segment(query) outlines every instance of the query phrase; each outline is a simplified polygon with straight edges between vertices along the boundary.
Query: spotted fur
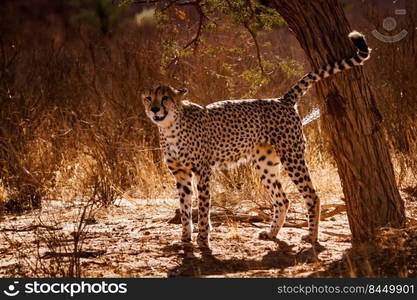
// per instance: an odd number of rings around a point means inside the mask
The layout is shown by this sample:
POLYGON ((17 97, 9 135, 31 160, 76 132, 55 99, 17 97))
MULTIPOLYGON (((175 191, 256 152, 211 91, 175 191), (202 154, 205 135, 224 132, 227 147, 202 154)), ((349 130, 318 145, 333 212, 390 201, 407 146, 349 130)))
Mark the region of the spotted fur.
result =
POLYGON ((289 205, 289 201, 278 178, 278 165, 282 164, 286 172, 303 196, 308 212, 309 241, 317 242, 320 213, 320 201, 312 184, 304 156, 305 144, 300 118, 294 106, 297 100, 316 82, 329 76, 362 64, 369 56, 370 51, 362 34, 353 31, 349 36, 359 51, 354 56, 329 64, 314 72, 308 73, 281 98, 267 99, 229 100, 216 102, 204 107, 194 103, 181 100, 187 91, 183 89, 178 90, 167 86, 160 86, 147 92, 142 95, 145 110, 148 116, 159 128, 161 144, 168 167, 176 179, 176 186, 180 199, 181 220, 183 228, 182 238, 183 242, 190 242, 192 233, 192 192, 191 183, 193 173, 196 179, 198 194, 198 222, 199 230, 197 242, 200 246, 209 247, 210 213, 210 178, 214 167, 227 167, 244 159, 252 162, 272 200, 273 206, 273 216, 270 230, 261 232, 260 239, 274 239, 284 223, 289 205))

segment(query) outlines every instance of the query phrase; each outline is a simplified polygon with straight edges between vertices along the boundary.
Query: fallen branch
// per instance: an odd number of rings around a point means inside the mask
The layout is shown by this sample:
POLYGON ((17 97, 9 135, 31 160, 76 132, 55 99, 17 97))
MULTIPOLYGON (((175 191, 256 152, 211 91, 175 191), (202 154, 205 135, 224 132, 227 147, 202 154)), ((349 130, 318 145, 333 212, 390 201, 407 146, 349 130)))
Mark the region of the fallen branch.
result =
MULTIPOLYGON (((217 211, 211 211, 211 218, 213 221, 228 220, 240 222, 252 223, 263 222, 268 222, 272 219, 268 215, 264 214, 264 215, 235 214, 229 212, 217 211)), ((337 204, 335 205, 326 205, 325 208, 334 207, 330 212, 322 213, 320 219, 322 221, 333 216, 338 214, 346 210, 346 206, 343 204, 337 204)), ((176 208, 174 217, 169 220, 168 223, 173 224, 181 224, 181 217, 180 210, 176 208)), ((284 227, 302 228, 308 226, 308 221, 297 223, 285 222, 284 227)), ((198 223, 198 209, 192 209, 192 215, 193 223, 198 223)))
POLYGON ((39 224, 37 225, 31 225, 27 227, 19 228, 3 228, 2 231, 16 232, 20 232, 31 231, 41 228, 48 230, 57 231, 55 230, 60 230, 63 228, 61 227, 57 227, 45 225, 39 224))
MULTIPOLYGON (((338 214, 346 210, 346 205, 342 204, 338 204, 334 205, 330 205, 335 208, 331 211, 326 213, 322 213, 320 217, 320 220, 323 221, 326 219, 338 214)), ((297 223, 289 223, 287 222, 283 225, 286 227, 300 228, 309 226, 307 221, 303 221, 305 222, 297 223)))
MULTIPOLYGON (((211 214, 211 219, 215 221, 224 220, 229 220, 243 222, 264 222, 268 221, 265 217, 257 215, 241 214, 233 214, 229 212, 216 211, 212 211, 211 214)), ((180 224, 181 222, 181 217, 180 210, 176 208, 174 217, 169 220, 168 223, 173 224, 180 224)), ((194 223, 197 223, 198 219, 198 209, 193 209, 192 214, 192 218, 194 223)))
POLYGON ((107 252, 104 250, 99 250, 95 251, 82 251, 74 253, 70 253, 52 252, 45 252, 45 254, 41 257, 45 259, 57 257, 70 257, 89 258, 96 258, 100 256, 105 254, 107 252))

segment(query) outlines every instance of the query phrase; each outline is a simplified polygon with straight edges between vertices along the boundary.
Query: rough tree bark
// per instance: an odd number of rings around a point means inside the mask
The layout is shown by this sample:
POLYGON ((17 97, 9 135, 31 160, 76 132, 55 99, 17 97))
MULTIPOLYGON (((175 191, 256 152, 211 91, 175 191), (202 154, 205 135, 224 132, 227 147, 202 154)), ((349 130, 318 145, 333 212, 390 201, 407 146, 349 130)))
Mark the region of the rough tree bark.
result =
MULTIPOLYGON (((322 127, 329 140, 334 158, 337 164, 347 207, 348 217, 354 244, 371 240, 379 228, 384 226, 401 227, 405 222, 405 213, 403 201, 400 196, 396 185, 393 168, 381 125, 381 117, 376 106, 374 95, 362 68, 359 67, 318 83, 317 91, 322 110, 322 127)), ((354 50, 347 37, 351 30, 341 5, 338 0, 313 0, 309 1, 301 0, 271 0, 272 3, 294 33, 305 52, 313 68, 317 68, 324 64, 353 54, 354 50)))

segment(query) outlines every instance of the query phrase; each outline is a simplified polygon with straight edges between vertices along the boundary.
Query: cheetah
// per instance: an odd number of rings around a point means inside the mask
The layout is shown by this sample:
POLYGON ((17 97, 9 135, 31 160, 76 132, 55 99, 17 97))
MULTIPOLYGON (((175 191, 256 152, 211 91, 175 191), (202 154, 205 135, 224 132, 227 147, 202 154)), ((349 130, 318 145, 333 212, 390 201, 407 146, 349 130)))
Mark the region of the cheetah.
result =
POLYGON ((194 175, 198 193, 198 229, 197 244, 202 248, 209 248, 210 214, 210 178, 215 167, 222 168, 245 160, 252 162, 272 200, 273 216, 269 231, 259 232, 259 239, 274 239, 284 224, 289 205, 289 201, 279 181, 277 167, 281 164, 303 197, 307 210, 309 234, 302 238, 313 244, 317 243, 320 214, 320 201, 312 184, 305 159, 305 142, 300 118, 295 107, 296 102, 316 82, 340 72, 363 64, 370 56, 370 50, 363 35, 355 31, 348 36, 357 49, 355 55, 327 65, 314 72, 306 74, 280 98, 264 99, 225 100, 203 106, 182 99, 187 94, 187 89, 177 89, 167 86, 160 86, 143 93, 142 98, 146 113, 150 120, 159 127, 160 141, 166 163, 176 180, 176 187, 179 195, 182 229, 182 241, 190 244, 193 230, 192 217, 192 176, 194 175))

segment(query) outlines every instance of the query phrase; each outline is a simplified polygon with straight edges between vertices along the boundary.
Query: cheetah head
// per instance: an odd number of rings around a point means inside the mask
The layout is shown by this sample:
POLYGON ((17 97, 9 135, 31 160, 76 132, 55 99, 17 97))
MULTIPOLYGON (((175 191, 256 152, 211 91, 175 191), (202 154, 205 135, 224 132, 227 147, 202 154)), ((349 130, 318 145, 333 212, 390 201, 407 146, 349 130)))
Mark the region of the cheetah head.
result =
POLYGON ((182 97, 187 93, 187 89, 175 89, 171 87, 167 86, 158 86, 158 87, 150 89, 142 94, 142 99, 145 109, 147 116, 156 124, 161 127, 166 127, 170 125, 173 121, 178 107, 179 107, 182 97))

